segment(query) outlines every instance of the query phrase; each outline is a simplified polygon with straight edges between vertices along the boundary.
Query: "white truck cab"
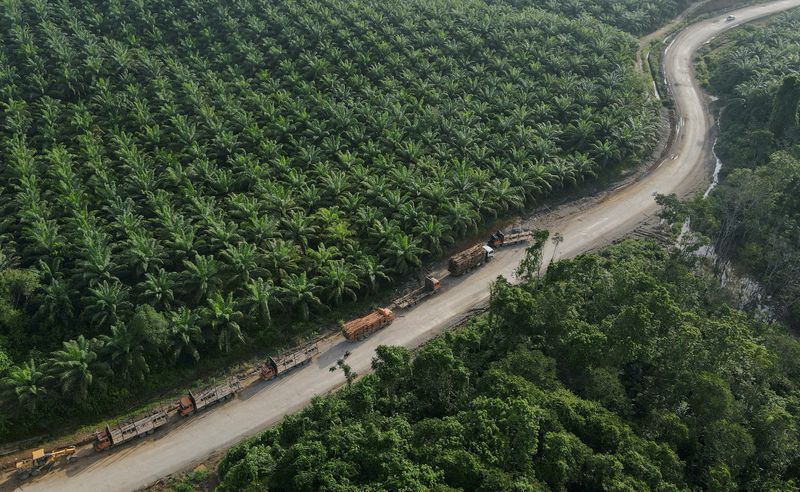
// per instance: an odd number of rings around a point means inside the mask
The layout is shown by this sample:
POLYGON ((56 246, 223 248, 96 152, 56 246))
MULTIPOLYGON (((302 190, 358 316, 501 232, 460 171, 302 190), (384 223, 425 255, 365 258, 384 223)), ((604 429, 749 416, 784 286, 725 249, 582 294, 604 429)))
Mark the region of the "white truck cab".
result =
POLYGON ((494 249, 488 246, 484 245, 483 248, 486 253, 486 259, 488 260, 494 257, 495 253, 494 254, 494 249))

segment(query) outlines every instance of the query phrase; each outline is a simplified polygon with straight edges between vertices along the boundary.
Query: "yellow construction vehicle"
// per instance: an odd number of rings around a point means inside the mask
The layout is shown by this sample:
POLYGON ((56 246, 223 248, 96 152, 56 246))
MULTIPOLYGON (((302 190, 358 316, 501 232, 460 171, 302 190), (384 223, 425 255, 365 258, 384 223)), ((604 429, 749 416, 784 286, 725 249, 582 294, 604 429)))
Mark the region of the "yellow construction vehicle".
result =
POLYGON ((58 448, 46 453, 43 449, 33 450, 31 459, 25 459, 21 460, 16 463, 16 475, 19 479, 24 480, 32 476, 35 476, 50 469, 63 458, 69 460, 76 451, 75 445, 62 448, 58 448))

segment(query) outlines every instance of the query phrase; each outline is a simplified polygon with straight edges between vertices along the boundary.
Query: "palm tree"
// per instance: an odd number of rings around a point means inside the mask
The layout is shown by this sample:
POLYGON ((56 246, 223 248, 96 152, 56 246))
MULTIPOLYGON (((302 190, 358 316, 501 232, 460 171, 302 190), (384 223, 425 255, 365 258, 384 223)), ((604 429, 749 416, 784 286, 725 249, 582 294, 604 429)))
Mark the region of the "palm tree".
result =
POLYGON ((299 245, 304 253, 309 243, 309 238, 315 235, 317 231, 317 227, 313 224, 308 216, 301 212, 295 211, 288 218, 283 221, 286 228, 290 236, 299 245))
POLYGON ((90 316, 90 321, 96 328, 101 328, 118 323, 119 321, 130 308, 131 304, 127 300, 128 295, 126 287, 122 285, 118 279, 114 279, 114 281, 110 283, 106 280, 95 287, 89 289, 90 295, 84 299, 84 304, 88 306, 84 314, 90 316))
POLYGON ((200 355, 196 345, 203 343, 202 331, 199 324, 199 318, 194 311, 184 306, 182 306, 170 314, 170 332, 173 361, 179 360, 182 355, 187 354, 191 356, 195 361, 199 361, 200 355))
POLYGON ((183 273, 184 287, 186 294, 191 296, 195 303, 199 303, 204 298, 212 294, 220 287, 222 282, 219 275, 220 269, 218 261, 211 256, 196 255, 193 261, 184 260, 183 264, 186 268, 183 273))
POLYGON ((303 320, 308 320, 311 308, 323 306, 321 302, 317 296, 317 292, 320 290, 319 286, 308 280, 306 272, 302 272, 299 274, 290 274, 286 277, 282 279, 282 284, 279 290, 286 304, 298 310, 303 320))
POLYGON ((111 336, 101 336, 100 339, 103 343, 103 351, 110 356, 111 364, 115 375, 125 382, 133 380, 143 381, 145 376, 150 370, 144 355, 144 345, 140 334, 131 329, 126 325, 118 324, 111 327, 111 336))
POLYGON ((227 265, 228 275, 227 286, 235 288, 245 285, 250 281, 251 275, 255 276, 259 275, 260 271, 261 256, 257 248, 254 244, 242 241, 234 246, 229 245, 222 251, 222 255, 227 265))
POLYGON ((419 246, 416 240, 401 232, 390 237, 386 244, 382 249, 383 254, 387 257, 396 272, 402 274, 409 272, 413 267, 417 267, 421 264, 420 255, 427 253, 429 252, 419 246))
POLYGON ((238 311, 233 300, 233 294, 229 293, 225 298, 220 293, 216 293, 208 299, 209 313, 211 320, 211 326, 217 331, 219 349, 225 352, 229 352, 231 348, 232 343, 236 341, 244 342, 244 337, 239 323, 243 317, 242 313, 238 311))
POLYGON ((442 242, 449 244, 455 241, 449 233, 449 228, 443 224, 439 219, 434 216, 428 216, 423 220, 419 221, 413 229, 415 236, 421 239, 422 243, 428 251, 434 254, 442 254, 442 242))
POLYGON ((45 381, 46 377, 43 371, 39 368, 34 360, 30 359, 21 366, 15 366, 10 369, 7 377, 2 380, 3 388, 4 398, 15 399, 19 404, 30 412, 35 413, 37 403, 46 395, 45 381))
POLYGON ((117 268, 112 259, 111 247, 104 243, 85 245, 84 254, 82 258, 77 261, 77 267, 85 281, 92 287, 103 281, 108 281, 114 278, 113 271, 117 268))
POLYGON ((49 364, 50 374, 55 379, 63 394, 68 395, 78 403, 85 401, 92 386, 103 386, 103 377, 108 377, 111 373, 109 365, 98 360, 97 349, 98 343, 95 339, 86 340, 82 334, 77 339, 63 342, 63 349, 53 352, 49 364))
POLYGON ((300 261, 301 255, 296 245, 290 242, 285 241, 282 239, 277 239, 269 242, 266 249, 269 255, 267 262, 270 270, 273 274, 273 277, 284 278, 291 272, 298 269, 298 262, 300 261))
POLYGON ((174 294, 173 290, 174 284, 171 273, 166 272, 163 268, 159 268, 156 274, 150 273, 146 273, 144 282, 142 282, 141 287, 142 296, 154 307, 168 307, 174 300, 174 294))
POLYGON ((49 284, 43 285, 37 299, 38 308, 35 317, 40 320, 46 320, 50 325, 58 321, 65 327, 73 319, 74 311, 72 301, 69 294, 71 290, 65 281, 60 278, 52 278, 49 284))
POLYGON ((327 262, 321 269, 323 287, 328 293, 328 301, 332 300, 335 305, 340 304, 345 295, 351 298, 355 301, 357 297, 354 289, 360 288, 358 276, 351 266, 341 259, 327 262))
POLYGON ((248 313, 259 321, 259 323, 269 325, 271 321, 270 303, 278 300, 273 298, 277 290, 273 282, 262 278, 257 278, 252 280, 246 285, 247 293, 247 297, 245 302, 249 305, 248 313))
POLYGON ((129 237, 122 256, 128 266, 134 274, 136 278, 141 278, 141 276, 162 265, 163 261, 164 252, 162 247, 158 241, 145 232, 132 232, 129 237))
POLYGON ((391 278, 387 274, 387 269, 376 257, 368 254, 358 253, 354 258, 353 262, 356 266, 360 277, 365 280, 371 291, 375 291, 381 281, 387 281, 391 278))

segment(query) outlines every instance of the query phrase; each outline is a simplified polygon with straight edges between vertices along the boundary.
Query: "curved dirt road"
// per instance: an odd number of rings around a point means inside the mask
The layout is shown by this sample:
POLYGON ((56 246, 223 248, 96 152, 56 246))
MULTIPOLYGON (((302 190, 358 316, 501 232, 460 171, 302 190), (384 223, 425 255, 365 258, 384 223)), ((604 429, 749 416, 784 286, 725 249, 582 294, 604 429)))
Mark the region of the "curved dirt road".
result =
MULTIPOLYGON (((329 372, 328 368, 349 348, 352 353, 347 362, 360 374, 368 372, 375 348, 383 343, 415 347, 439 333, 486 300, 490 283, 500 274, 510 278, 523 253, 522 249, 500 250, 492 262, 470 275, 449 284, 443 292, 411 310, 399 313, 398 319, 389 327, 356 344, 349 344, 338 336, 321 346, 321 355, 311 365, 268 384, 257 383, 246 389, 237 400, 187 420, 169 433, 161 433, 97 457, 85 459, 24 484, 20 491, 127 491, 142 487, 172 473, 186 468, 260 430, 306 405, 313 396, 326 393, 344 382, 341 371, 329 372)), ((564 236, 558 257, 571 256, 605 245, 631 231, 657 211, 652 195, 657 192, 685 195, 694 191, 707 182, 711 171, 709 133, 712 129, 712 122, 699 89, 693 79, 691 64, 693 54, 703 43, 723 31, 745 22, 800 5, 800 0, 781 0, 736 11, 737 21, 726 22, 723 15, 691 26, 679 34, 668 49, 665 61, 680 120, 678 133, 668 158, 636 182, 617 190, 583 210, 562 212, 563 216, 542 224, 564 236)))

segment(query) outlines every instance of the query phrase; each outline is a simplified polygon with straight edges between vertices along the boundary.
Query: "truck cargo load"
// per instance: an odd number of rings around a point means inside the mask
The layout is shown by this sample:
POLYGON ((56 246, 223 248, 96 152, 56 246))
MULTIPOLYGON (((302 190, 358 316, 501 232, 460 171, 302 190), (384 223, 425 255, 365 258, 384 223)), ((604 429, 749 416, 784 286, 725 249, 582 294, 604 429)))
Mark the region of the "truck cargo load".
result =
POLYGON ((352 341, 359 340, 364 338, 373 332, 378 330, 391 323, 395 318, 394 312, 386 308, 379 308, 365 316, 348 322, 343 325, 342 330, 343 334, 348 341, 352 341))
POLYGON ((319 349, 316 343, 313 343, 300 348, 289 353, 274 357, 269 357, 261 369, 260 374, 261 379, 266 380, 270 380, 296 367, 307 363, 315 356, 319 354, 319 349))
POLYGON ((208 388, 196 393, 189 391, 188 395, 182 397, 178 402, 179 408, 179 412, 181 416, 189 416, 218 402, 233 398, 237 392, 241 390, 241 385, 238 378, 233 378, 226 383, 208 388))
POLYGON ((95 441, 93 446, 96 451, 100 451, 123 443, 140 436, 154 432, 158 428, 166 424, 168 417, 167 409, 158 409, 146 415, 137 418, 131 421, 112 426, 107 425, 104 429, 95 431, 95 441))
POLYGON ((490 260, 494 257, 494 250, 490 247, 482 244, 478 244, 451 257, 448 263, 448 269, 451 274, 455 276, 461 275, 472 269, 477 267, 490 260))

